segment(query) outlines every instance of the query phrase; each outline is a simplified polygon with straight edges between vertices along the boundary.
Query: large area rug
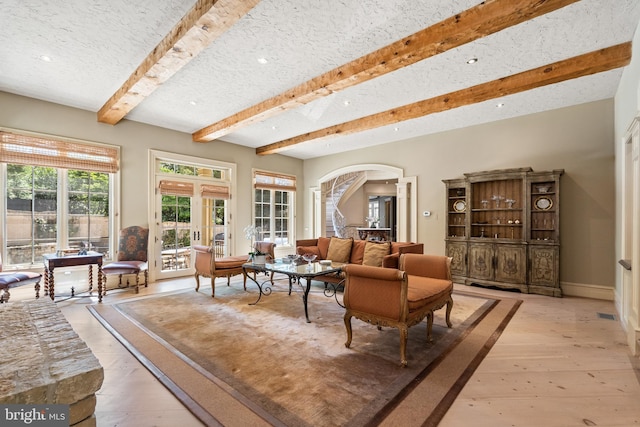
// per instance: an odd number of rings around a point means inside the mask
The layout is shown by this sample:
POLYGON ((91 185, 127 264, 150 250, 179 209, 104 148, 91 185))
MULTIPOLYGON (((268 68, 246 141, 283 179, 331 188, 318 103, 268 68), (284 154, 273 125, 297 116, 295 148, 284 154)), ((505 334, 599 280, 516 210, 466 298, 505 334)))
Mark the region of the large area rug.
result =
POLYGON ((520 304, 517 299, 500 299, 455 291, 452 315, 453 329, 446 328, 443 309, 436 313, 432 343, 426 342, 426 321, 409 329, 408 368, 400 368, 399 331, 389 328, 379 329, 354 318, 352 348, 345 348, 346 332, 343 320, 344 309, 332 298, 325 296, 320 282, 311 290, 308 307, 311 323, 305 322, 301 290, 288 295, 287 281, 277 281, 272 294, 263 297, 257 305, 248 305, 256 301, 258 293, 253 285, 245 293, 240 282, 228 286, 218 284, 215 298, 211 298, 209 288, 143 297, 111 305, 105 304, 90 306, 92 313, 167 387, 206 425, 362 426, 371 425, 437 425, 463 386, 502 332, 520 304))

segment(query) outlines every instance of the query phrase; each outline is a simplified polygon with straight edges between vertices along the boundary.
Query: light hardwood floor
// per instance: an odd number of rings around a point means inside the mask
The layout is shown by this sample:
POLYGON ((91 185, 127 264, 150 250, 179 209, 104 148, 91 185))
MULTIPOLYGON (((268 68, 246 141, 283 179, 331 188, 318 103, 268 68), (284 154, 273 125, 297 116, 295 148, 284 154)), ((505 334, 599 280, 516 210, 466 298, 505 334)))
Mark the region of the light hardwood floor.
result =
MULTIPOLYGON (((464 388, 439 425, 443 427, 475 426, 565 427, 576 426, 640 426, 640 389, 638 359, 631 356, 613 302, 571 297, 555 298, 455 285, 466 291, 520 298, 524 301, 504 332, 464 388)), ((80 337, 85 340, 105 369, 104 384, 98 393, 96 414, 98 427, 199 426, 200 422, 168 391, 89 313, 85 306, 98 303, 96 297, 73 298, 57 303, 80 337)), ((137 296, 195 288, 193 276, 153 283, 136 295, 132 289, 108 292, 103 305, 137 296)), ((77 290, 82 290, 85 271, 56 276, 57 294, 62 294, 74 282, 77 290)), ((34 297, 31 287, 12 289, 11 301, 34 297)), ((200 290, 209 296, 210 289, 206 286, 200 290)), ((218 286, 224 286, 225 280, 219 279, 218 286)))

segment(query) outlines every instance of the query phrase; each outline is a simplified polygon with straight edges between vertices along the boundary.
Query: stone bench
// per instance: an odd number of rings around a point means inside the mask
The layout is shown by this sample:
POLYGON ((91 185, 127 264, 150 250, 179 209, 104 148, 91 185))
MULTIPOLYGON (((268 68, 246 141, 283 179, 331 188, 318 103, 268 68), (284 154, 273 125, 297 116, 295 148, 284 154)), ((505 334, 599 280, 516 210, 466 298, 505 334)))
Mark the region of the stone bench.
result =
POLYGON ((75 332, 55 303, 47 299, 23 301, 0 305, 0 398, 0 404, 60 404, 69 405, 69 425, 80 427, 96 426, 95 412, 96 398, 95 394, 101 387, 104 377, 103 368, 86 344, 75 332))

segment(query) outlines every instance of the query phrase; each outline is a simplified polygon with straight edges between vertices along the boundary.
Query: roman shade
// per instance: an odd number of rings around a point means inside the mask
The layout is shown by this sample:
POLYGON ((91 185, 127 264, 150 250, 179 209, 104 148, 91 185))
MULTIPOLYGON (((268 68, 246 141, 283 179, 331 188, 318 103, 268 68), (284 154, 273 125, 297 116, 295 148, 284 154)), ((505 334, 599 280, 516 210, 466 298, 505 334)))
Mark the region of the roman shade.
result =
POLYGON ((100 145, 49 138, 45 136, 34 136, 4 131, 0 131, 0 162, 25 165, 50 167, 108 173, 116 173, 119 169, 119 148, 104 145, 100 145))
POLYGON ((295 176, 274 173, 262 171, 256 171, 254 174, 254 188, 259 189, 270 189, 285 191, 296 191, 296 180, 295 176))
POLYGON ((201 197, 205 198, 209 198, 226 200, 230 200, 230 195, 229 188, 225 186, 217 185, 205 184, 201 184, 200 189, 201 197))
POLYGON ((179 181, 161 180, 159 184, 160 193, 163 195, 184 196, 192 197, 194 194, 194 185, 191 183, 181 182, 179 181))

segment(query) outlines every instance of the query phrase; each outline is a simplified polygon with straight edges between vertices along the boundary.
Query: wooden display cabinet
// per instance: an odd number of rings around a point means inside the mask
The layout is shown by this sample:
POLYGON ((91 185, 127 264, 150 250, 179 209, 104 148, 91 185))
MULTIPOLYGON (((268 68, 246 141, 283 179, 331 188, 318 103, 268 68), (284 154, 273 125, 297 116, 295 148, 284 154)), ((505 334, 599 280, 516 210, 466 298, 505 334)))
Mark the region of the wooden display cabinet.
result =
POLYGON ((468 215, 468 202, 467 198, 468 190, 468 183, 464 180, 450 180, 447 189, 447 235, 448 239, 447 252, 447 256, 452 258, 451 270, 454 280, 459 280, 464 278, 467 274, 467 257, 468 215))
POLYGON ((529 179, 529 200, 528 221, 530 225, 528 238, 529 248, 528 252, 529 276, 528 280, 530 292, 559 297, 562 296, 561 289, 559 285, 559 276, 560 262, 559 258, 560 236, 559 228, 560 220, 560 177, 561 171, 531 173, 529 179))
POLYGON ((454 238, 466 238, 467 220, 467 207, 468 203, 466 195, 468 194, 467 187, 464 181, 459 180, 457 181, 452 181, 452 185, 447 189, 448 219, 447 217, 448 236, 454 238))
POLYGON ((452 276, 457 282, 517 289, 521 291, 561 297, 559 282, 559 203, 560 177, 564 171, 534 172, 530 167, 463 174, 463 179, 445 180, 447 200, 446 249, 448 256, 452 257, 452 276))

